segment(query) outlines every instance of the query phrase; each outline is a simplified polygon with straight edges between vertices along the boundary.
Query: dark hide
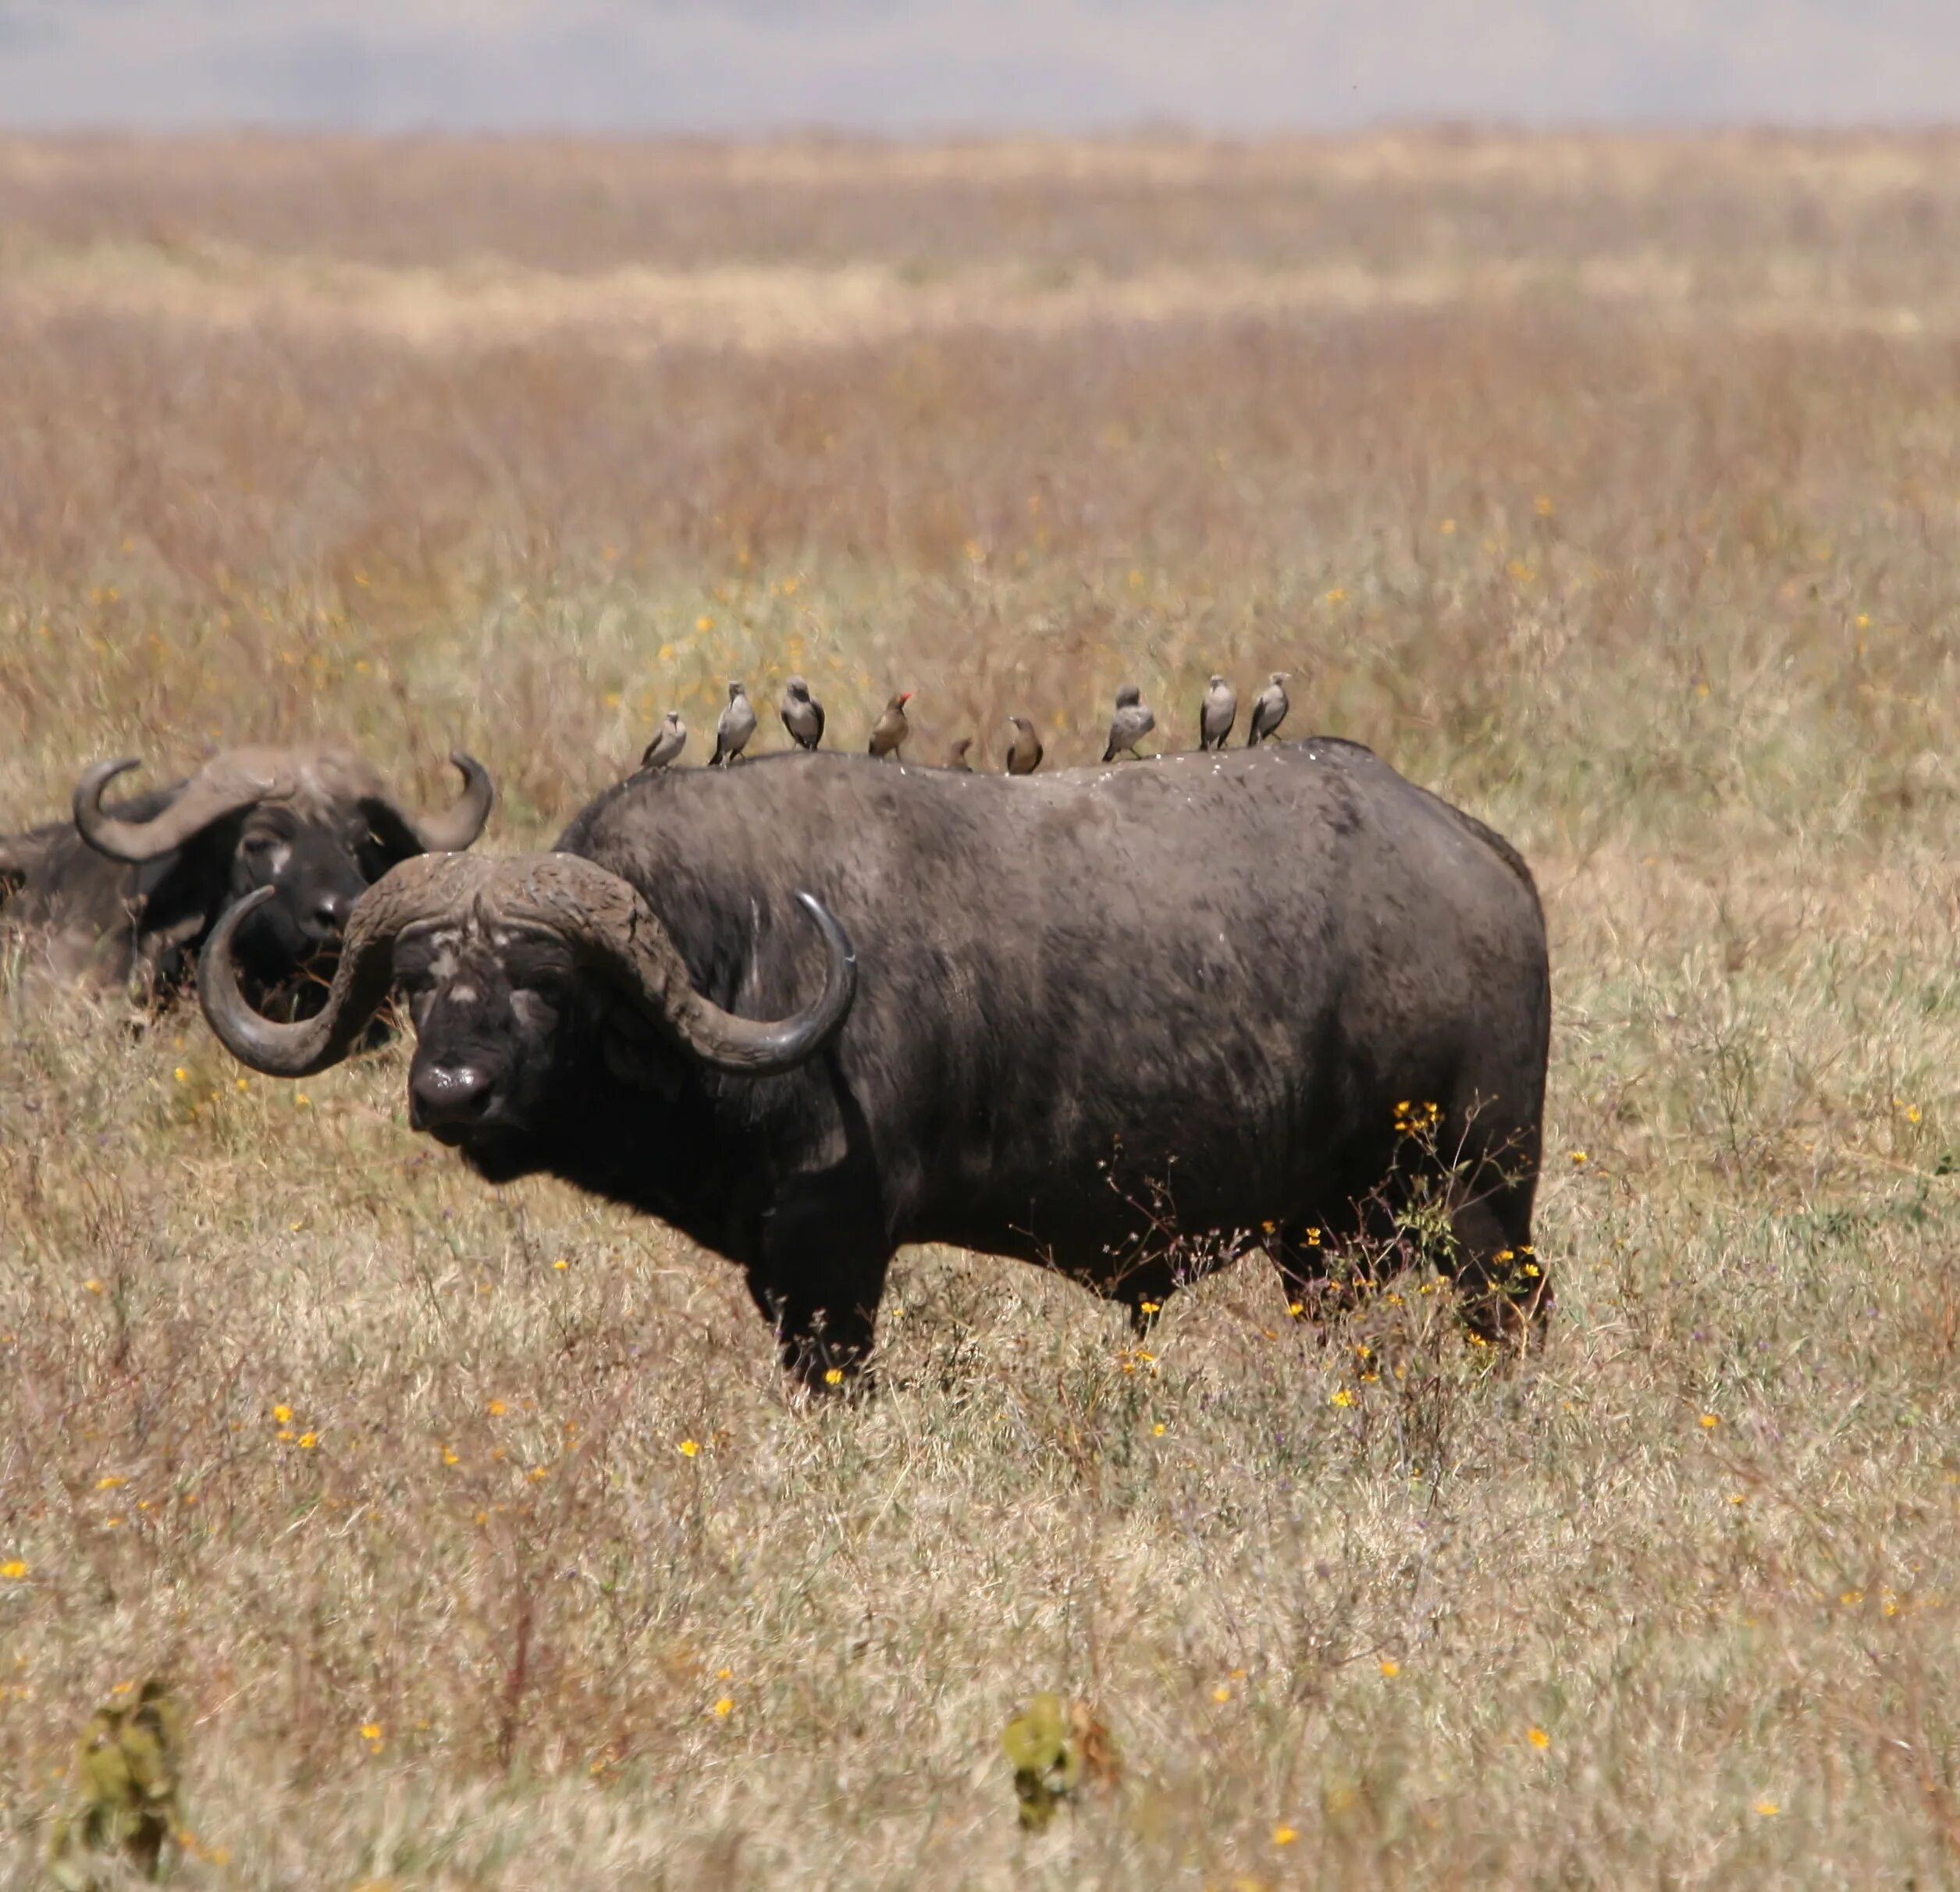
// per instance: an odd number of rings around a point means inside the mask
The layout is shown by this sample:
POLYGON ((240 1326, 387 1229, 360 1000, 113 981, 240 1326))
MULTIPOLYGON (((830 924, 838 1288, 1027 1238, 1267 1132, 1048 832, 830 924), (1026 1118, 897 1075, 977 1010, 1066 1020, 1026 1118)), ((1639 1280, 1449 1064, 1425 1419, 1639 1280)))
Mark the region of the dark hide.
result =
POLYGON ((1472 1319, 1492 1331, 1517 1325, 1512 1295, 1542 1312, 1544 1279, 1517 1276, 1514 1252, 1529 1244, 1550 1019, 1546 929, 1529 872, 1508 844, 1354 745, 1325 738, 1230 754, 1190 754, 1009 781, 827 754, 774 756, 734 770, 645 774, 609 791, 573 821, 557 845, 631 881, 668 927, 699 992, 745 1017, 779 1018, 812 999, 818 975, 816 938, 791 895, 808 888, 841 920, 860 955, 856 1005, 830 1047, 790 1074, 759 1079, 715 1073, 673 1049, 552 942, 468 926, 401 937, 395 963, 419 1030, 411 1102, 493 1179, 542 1170, 656 1215, 741 1265, 800 1371, 855 1365, 867 1350, 889 1257, 902 1243, 942 1243, 1054 1266, 1133 1306, 1163 1298, 1190 1257, 1166 1232, 1265 1249, 1296 1282, 1312 1272, 1311 1227, 1333 1242, 1358 1229, 1370 1197, 1405 1187, 1418 1151, 1398 1130, 1397 1104, 1439 1106, 1435 1134, 1472 1319))

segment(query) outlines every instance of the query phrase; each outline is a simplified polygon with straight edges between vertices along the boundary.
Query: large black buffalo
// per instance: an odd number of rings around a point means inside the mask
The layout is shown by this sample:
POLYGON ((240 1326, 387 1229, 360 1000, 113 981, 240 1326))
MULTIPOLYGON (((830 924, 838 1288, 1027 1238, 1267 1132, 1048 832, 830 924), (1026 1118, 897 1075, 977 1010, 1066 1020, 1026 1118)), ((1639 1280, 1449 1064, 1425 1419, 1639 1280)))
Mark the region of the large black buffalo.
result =
POLYGON ((466 849, 482 830, 495 795, 483 765, 460 752, 451 758, 465 784, 457 802, 440 814, 411 813, 362 757, 337 747, 233 749, 213 757, 190 778, 105 808, 101 797, 111 781, 137 766, 134 759, 99 763, 84 774, 73 795, 73 820, 0 839, 0 923, 30 941, 34 957, 55 975, 162 994, 182 981, 222 911, 260 888, 266 893, 238 934, 237 952, 249 987, 260 1000, 283 990, 308 962, 336 948, 346 919, 367 887, 400 861, 424 852, 466 849))
POLYGON ((234 981, 230 944, 250 901, 219 923, 199 969, 205 1013, 233 1053, 261 1072, 299 1077, 343 1058, 393 988, 404 995, 419 1038, 409 1078, 411 1118, 495 1182, 541 1170, 654 1214, 742 1266, 793 1368, 809 1377, 852 1370, 868 1350, 888 1260, 902 1243, 940 1242, 1053 1265, 1141 1311, 1195 1262, 1257 1245, 1295 1281, 1315 1275, 1321 1247, 1361 1229, 1426 1164, 1472 1321, 1494 1332, 1545 1307, 1544 1277, 1516 1257, 1530 1242, 1550 1017, 1546 930, 1529 871, 1505 841, 1355 745, 1322 739, 1010 781, 820 754, 773 757, 738 770, 643 774, 606 793, 574 820, 550 855, 411 860, 362 897, 325 1008, 310 1022, 276 1025, 249 1008, 234 981))

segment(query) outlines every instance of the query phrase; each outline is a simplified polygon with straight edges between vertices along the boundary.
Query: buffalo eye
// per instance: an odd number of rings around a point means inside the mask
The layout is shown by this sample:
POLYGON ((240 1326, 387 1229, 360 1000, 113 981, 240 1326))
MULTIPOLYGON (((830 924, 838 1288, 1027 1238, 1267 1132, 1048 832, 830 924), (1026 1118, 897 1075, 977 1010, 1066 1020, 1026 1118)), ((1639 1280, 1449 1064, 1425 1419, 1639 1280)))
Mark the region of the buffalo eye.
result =
POLYGON ((418 1031, 435 994, 436 983, 431 969, 426 966, 405 967, 398 963, 395 969, 395 989, 399 999, 405 1005, 418 1031))

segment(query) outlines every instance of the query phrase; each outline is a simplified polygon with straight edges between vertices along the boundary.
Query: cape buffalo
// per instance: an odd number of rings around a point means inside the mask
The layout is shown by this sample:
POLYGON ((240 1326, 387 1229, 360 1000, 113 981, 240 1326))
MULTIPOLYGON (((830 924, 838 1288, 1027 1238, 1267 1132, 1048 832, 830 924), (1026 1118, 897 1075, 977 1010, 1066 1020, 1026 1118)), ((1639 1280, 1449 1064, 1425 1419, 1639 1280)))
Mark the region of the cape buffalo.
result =
POLYGON ((742 1267, 794 1371, 835 1382, 866 1354, 889 1258, 901 1243, 944 1243, 1051 1265, 1146 1313, 1194 1262, 1188 1237, 1250 1238, 1294 1282, 1314 1277, 1321 1243, 1358 1230, 1429 1157, 1454 1229, 1451 1254, 1474 1321, 1494 1332, 1546 1306, 1543 1276, 1515 1255, 1529 1245, 1550 1019, 1546 930, 1529 870, 1502 839, 1352 743, 1325 738, 1247 752, 1190 754, 1019 780, 791 753, 734 771, 646 774, 606 792, 571 822, 553 854, 409 861, 362 897, 324 1011, 297 1025, 269 1022, 243 1001, 230 953, 250 900, 220 922, 199 967, 205 1014, 231 1051, 260 1072, 300 1077, 343 1058, 393 988, 404 995, 419 1040, 409 1075, 410 1118, 495 1182, 541 1170, 657 1215, 742 1267))
POLYGON ((101 796, 110 781, 138 765, 133 759, 98 763, 83 775, 73 796, 73 820, 0 840, 0 894, 13 882, 0 923, 33 935, 44 962, 55 974, 163 994, 182 980, 221 912, 257 889, 265 894, 238 935, 238 954, 250 987, 260 999, 283 987, 309 959, 336 944, 347 916, 364 891, 400 861, 423 852, 466 849, 481 832, 494 801, 493 785, 482 764, 460 752, 451 757, 465 784, 457 802, 444 813, 418 816, 404 809, 365 759, 337 747, 242 748, 218 754, 189 779, 105 808, 101 796))

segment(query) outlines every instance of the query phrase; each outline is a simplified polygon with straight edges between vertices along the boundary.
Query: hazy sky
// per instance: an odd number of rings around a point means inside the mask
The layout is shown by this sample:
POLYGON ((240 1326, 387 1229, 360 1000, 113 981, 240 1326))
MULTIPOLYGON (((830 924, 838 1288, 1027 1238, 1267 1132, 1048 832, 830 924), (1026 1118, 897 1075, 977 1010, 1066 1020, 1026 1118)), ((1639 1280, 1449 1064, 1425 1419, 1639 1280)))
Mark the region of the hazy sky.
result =
POLYGON ((1960 0, 0 0, 0 125, 265 123, 391 129, 418 126, 745 131, 818 124, 870 130, 1093 128, 1158 119, 1218 129, 1338 128, 1391 117, 1461 117, 1530 121, 1887 123, 1960 118, 1960 0))

